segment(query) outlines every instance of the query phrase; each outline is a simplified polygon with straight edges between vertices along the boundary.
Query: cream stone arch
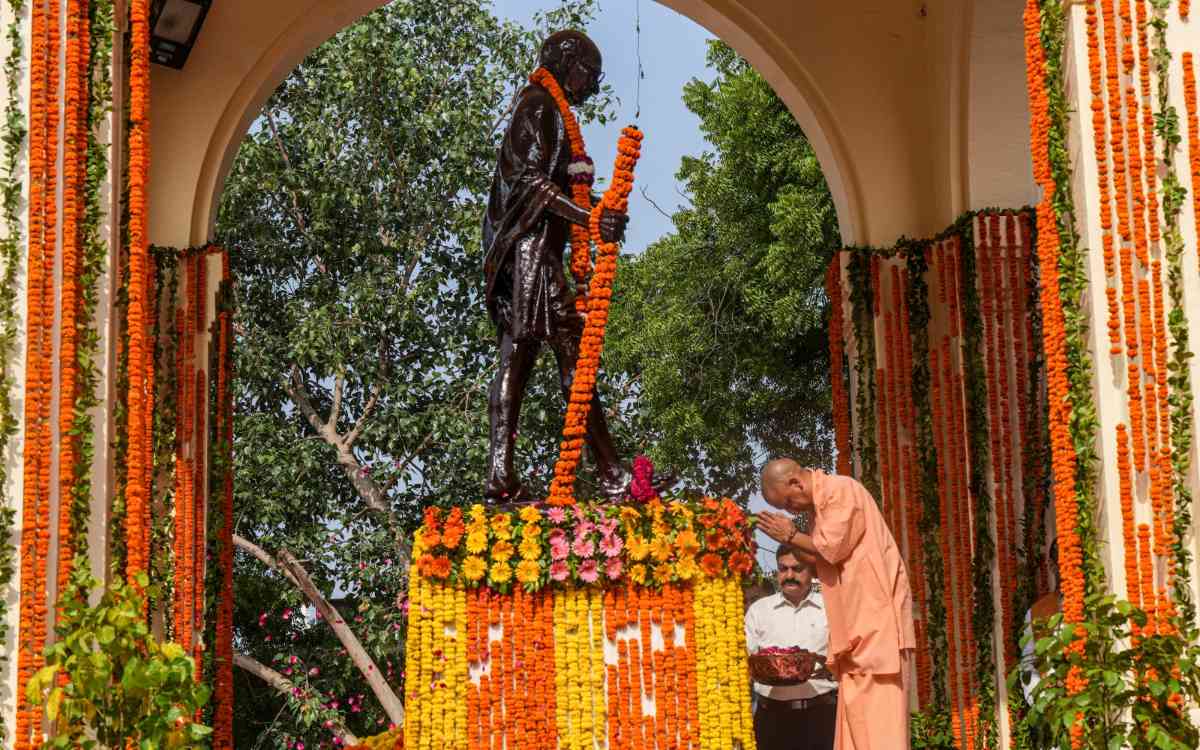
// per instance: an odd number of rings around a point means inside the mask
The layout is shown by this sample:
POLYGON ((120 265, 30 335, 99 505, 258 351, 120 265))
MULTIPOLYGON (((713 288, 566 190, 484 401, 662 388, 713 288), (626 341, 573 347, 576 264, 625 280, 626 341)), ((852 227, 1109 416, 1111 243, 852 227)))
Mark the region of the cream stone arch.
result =
MULTIPOLYGON (((861 0, 801 9, 795 3, 760 0, 658 0, 727 41, 758 69, 784 100, 812 142, 832 191, 845 244, 886 244, 901 235, 931 234, 965 206, 965 190, 947 187, 965 182, 961 118, 946 117, 962 106, 961 89, 950 95, 961 58, 934 42, 950 27, 959 29, 970 20, 953 2, 883 4, 861 0)), ((153 68, 152 109, 151 241, 180 247, 210 240, 222 186, 242 137, 272 91, 311 50, 363 15, 384 4, 383 0, 258 0, 253 3, 215 4, 185 70, 153 68)))
MULTIPOLYGON (((153 156, 151 238, 156 242, 181 246, 199 244, 209 239, 215 222, 220 194, 240 142, 268 97, 285 77, 316 47, 365 14, 385 4, 386 0, 353 0, 326 3, 319 0, 298 12, 264 1, 278 12, 263 14, 268 24, 246 23, 245 16, 260 14, 241 5, 236 14, 242 17, 238 34, 249 37, 250 47, 232 57, 224 43, 219 56, 206 56, 216 45, 200 45, 182 73, 156 67, 154 83, 153 156), (193 108, 176 106, 177 99, 184 96, 221 110, 210 126, 207 144, 192 118, 210 119, 193 108), (193 81, 201 87, 222 89, 201 94, 188 92, 193 81), (176 87, 167 81, 186 83, 176 87), (254 60, 251 49, 260 52, 254 60), (181 221, 186 216, 186 234, 181 221)), ((813 144, 832 191, 844 240, 849 243, 861 239, 862 201, 854 169, 822 93, 788 46, 755 15, 738 4, 695 0, 662 0, 664 4, 696 21, 733 46, 763 74, 787 104, 813 144)), ((205 27, 205 38, 224 38, 227 18, 220 5, 215 6, 205 27)))

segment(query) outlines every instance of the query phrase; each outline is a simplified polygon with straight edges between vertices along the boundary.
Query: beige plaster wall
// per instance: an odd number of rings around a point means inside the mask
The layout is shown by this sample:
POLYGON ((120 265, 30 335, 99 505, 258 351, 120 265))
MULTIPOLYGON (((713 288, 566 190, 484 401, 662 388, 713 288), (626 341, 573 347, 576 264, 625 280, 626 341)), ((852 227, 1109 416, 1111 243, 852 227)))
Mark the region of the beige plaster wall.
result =
MULTIPOLYGON (((10 499, 17 514, 17 522, 11 539, 1 541, 11 545, 15 553, 14 563, 16 572, 20 570, 20 545, 19 522, 22 504, 22 449, 24 442, 23 375, 26 358, 27 278, 25 267, 17 269, 15 309, 18 325, 13 361, 8 364, 8 372, 15 373, 15 384, 9 395, 18 424, 18 430, 0 459, 6 469, 6 481, 0 492, 5 499, 10 499)), ((13 583, 0 593, 8 607, 7 614, 8 638, 0 644, 0 653, 5 660, 0 676, 0 718, 11 733, 15 725, 15 688, 17 673, 17 637, 19 622, 19 580, 14 579, 13 583)), ((22 69, 24 74, 21 84, 21 99, 24 111, 28 112, 29 79, 28 74, 29 45, 25 44, 22 69)), ((0 28, 7 29, 13 20, 13 5, 6 2, 0 10, 0 28)), ((28 196, 28 173, 26 160, 22 158, 19 162, 23 195, 28 196)), ((0 35, 0 60, 7 59, 12 47, 8 35, 0 35)), ((7 102, 10 93, 4 79, 0 75, 0 102, 7 102)), ((22 35, 27 38, 29 30, 29 14, 27 9, 22 15, 22 35)), ((22 214, 21 231, 24 237, 27 231, 26 217, 22 214)), ((0 233, 5 230, 0 224, 0 233)))
MULTIPOLYGON (((1020 14, 1011 10, 1015 0, 973 0, 986 14, 954 0, 847 0, 833 4, 772 0, 661 0, 732 44, 773 84, 811 138, 833 190, 845 243, 889 244, 901 235, 920 236, 936 232, 968 205, 971 157, 986 152, 1005 164, 1020 163, 995 145, 1021 116, 1009 111, 1002 127, 992 127, 996 112, 982 108, 973 149, 968 149, 966 125, 971 108, 979 105, 970 95, 971 80, 1003 81, 1006 94, 1022 85, 1022 69, 1008 58, 1003 44, 969 71, 972 18, 987 19, 984 35, 1002 25, 1009 40, 1020 31, 1020 14)), ((381 2, 377 0, 259 0, 253 3, 216 3, 186 67, 182 72, 154 66, 152 105, 151 241, 176 246, 196 245, 209 240, 218 194, 237 145, 267 96, 308 51, 381 2)), ((1026 175, 1016 172, 989 177, 990 195, 1022 193, 1026 175)))
POLYGON ((1025 78, 1023 34, 1021 19, 1024 3, 1020 0, 973 0, 974 11, 969 38, 970 49, 968 98, 969 102, 966 126, 966 142, 968 171, 967 206, 972 209, 991 207, 1018 207, 1035 203, 1037 199, 1029 147, 1029 117, 1025 78))

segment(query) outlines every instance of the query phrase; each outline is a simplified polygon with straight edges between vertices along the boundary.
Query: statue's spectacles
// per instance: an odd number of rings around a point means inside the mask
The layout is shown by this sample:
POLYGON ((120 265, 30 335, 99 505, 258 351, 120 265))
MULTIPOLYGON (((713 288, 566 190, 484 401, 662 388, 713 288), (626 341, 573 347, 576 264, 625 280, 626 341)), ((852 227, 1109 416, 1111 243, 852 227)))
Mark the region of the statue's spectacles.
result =
POLYGON ((583 62, 577 62, 578 66, 596 80, 596 84, 599 85, 605 79, 605 72, 602 70, 596 70, 591 66, 583 62))

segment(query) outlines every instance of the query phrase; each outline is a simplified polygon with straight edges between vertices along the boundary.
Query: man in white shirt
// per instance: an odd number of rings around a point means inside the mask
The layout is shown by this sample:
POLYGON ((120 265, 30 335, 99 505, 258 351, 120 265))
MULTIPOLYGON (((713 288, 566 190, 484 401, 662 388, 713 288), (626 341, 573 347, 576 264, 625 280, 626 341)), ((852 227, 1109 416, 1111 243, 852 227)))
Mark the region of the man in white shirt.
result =
MULTIPOLYGON (((781 546, 776 552, 779 592, 757 600, 744 615, 748 651, 752 654, 764 648, 800 648, 826 657, 829 635, 824 605, 820 592, 813 589, 814 565, 802 562, 792 548, 781 546)), ((825 668, 823 663, 819 663, 811 678, 798 684, 768 685, 756 681, 753 686, 758 698, 754 718, 756 743, 759 750, 829 750, 833 749, 836 726, 837 683, 825 668)))

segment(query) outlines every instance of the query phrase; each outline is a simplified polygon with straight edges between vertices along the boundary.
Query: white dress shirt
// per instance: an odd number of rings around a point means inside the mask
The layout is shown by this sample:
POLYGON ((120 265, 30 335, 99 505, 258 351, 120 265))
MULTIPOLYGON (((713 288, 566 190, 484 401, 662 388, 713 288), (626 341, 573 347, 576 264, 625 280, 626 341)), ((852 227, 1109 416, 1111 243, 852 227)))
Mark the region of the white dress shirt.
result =
MULTIPOLYGON (((793 605, 780 592, 760 599, 750 606, 744 617, 748 652, 754 653, 763 648, 801 648, 823 656, 827 654, 829 633, 822 595, 813 587, 799 605, 793 605)), ((760 695, 779 700, 809 699, 835 689, 837 685, 835 680, 814 678, 801 684, 789 686, 773 686, 754 682, 754 689, 760 695)))

